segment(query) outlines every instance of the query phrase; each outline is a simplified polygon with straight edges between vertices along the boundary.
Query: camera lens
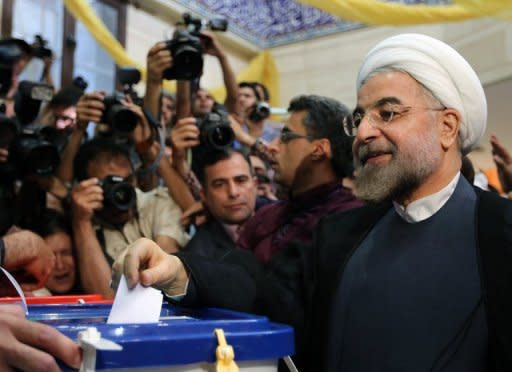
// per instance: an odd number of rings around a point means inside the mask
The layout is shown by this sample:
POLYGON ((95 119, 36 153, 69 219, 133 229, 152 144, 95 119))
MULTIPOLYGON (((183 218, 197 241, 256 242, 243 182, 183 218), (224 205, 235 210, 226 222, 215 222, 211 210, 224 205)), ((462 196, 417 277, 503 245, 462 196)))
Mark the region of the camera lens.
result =
POLYGON ((129 204, 132 198, 132 196, 131 189, 120 187, 119 187, 114 191, 113 196, 113 200, 115 204, 120 205, 125 205, 129 204))
POLYGON ((13 158, 16 159, 17 167, 20 173, 21 178, 28 174, 43 175, 50 175, 54 173, 59 163, 59 154, 57 148, 52 144, 41 139, 36 136, 22 135, 14 144, 12 151, 13 158))
POLYGON ((131 110, 121 105, 114 105, 112 108, 113 113, 112 114, 112 123, 115 130, 126 133, 129 133, 133 131, 137 125, 138 121, 137 115, 131 110))
POLYGON ((209 128, 208 135, 208 142, 215 147, 221 149, 230 146, 234 139, 234 133, 230 127, 222 126, 215 126, 209 128))
POLYGON ((104 204, 106 209, 113 208, 119 211, 126 211, 131 209, 136 204, 136 194, 132 185, 124 181, 122 177, 114 176, 109 176, 102 181, 102 186, 104 193, 104 204))
POLYGON ((173 57, 175 66, 177 66, 178 72, 183 78, 188 79, 192 79, 201 75, 203 66, 203 61, 201 51, 197 47, 192 45, 185 44, 179 46, 176 51, 173 57))

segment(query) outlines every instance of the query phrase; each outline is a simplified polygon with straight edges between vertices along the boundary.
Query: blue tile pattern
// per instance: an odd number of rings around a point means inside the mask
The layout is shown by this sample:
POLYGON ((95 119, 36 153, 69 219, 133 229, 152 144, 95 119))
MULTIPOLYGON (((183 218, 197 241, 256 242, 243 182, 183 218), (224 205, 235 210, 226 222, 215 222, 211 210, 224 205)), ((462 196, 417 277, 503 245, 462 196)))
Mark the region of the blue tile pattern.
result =
MULTIPOLYGON (((266 48, 309 39, 316 37, 363 27, 364 25, 341 20, 315 8, 304 5, 292 0, 175 0, 180 4, 203 17, 208 18, 221 15, 228 18, 230 31, 261 48, 266 48)), ((451 0, 396 0, 392 2, 407 4, 418 4, 441 5, 451 3, 451 0)))

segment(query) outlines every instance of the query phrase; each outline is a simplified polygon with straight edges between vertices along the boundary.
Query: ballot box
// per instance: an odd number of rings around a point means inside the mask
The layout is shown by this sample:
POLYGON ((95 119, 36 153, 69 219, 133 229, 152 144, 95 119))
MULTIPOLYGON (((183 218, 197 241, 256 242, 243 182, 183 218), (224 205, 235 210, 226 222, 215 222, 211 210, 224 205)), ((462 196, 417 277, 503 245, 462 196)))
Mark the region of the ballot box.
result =
POLYGON ((241 371, 277 371, 278 359, 294 354, 293 330, 289 326, 270 322, 266 317, 215 308, 194 309, 177 307, 164 302, 158 324, 106 324, 110 308, 108 304, 29 305, 29 319, 49 324, 76 341, 81 333, 94 327, 103 339, 121 346, 123 350, 96 350, 95 370, 100 371, 207 371, 215 371, 217 361, 216 352, 219 345, 219 331, 234 353, 234 360, 241 371))
MULTIPOLYGON (((105 299, 102 295, 98 294, 88 294, 86 295, 66 295, 44 296, 34 296, 25 298, 27 305, 48 304, 79 304, 92 303, 96 304, 100 303, 105 304, 111 304, 112 300, 105 299)), ((22 299, 19 297, 2 297, 0 300, 0 304, 4 304, 19 303, 22 299)))

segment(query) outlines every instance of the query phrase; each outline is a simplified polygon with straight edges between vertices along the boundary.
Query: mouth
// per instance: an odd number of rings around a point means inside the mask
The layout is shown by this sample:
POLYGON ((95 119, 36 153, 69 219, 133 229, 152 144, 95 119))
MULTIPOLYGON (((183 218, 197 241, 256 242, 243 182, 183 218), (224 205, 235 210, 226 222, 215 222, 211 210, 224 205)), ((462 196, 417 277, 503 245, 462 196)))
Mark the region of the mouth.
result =
POLYGON ((362 157, 361 156, 361 161, 362 165, 371 164, 380 164, 389 161, 393 155, 391 152, 381 151, 370 151, 362 157))
POLYGON ((275 170, 279 167, 278 162, 276 160, 270 159, 269 162, 270 167, 275 170))
POLYGON ((246 207, 246 203, 235 203, 237 204, 233 204, 226 206, 226 208, 232 211, 237 211, 242 209, 246 207))
POLYGON ((54 280, 58 282, 65 281, 69 280, 70 276, 70 273, 62 273, 60 274, 55 274, 52 276, 54 280))

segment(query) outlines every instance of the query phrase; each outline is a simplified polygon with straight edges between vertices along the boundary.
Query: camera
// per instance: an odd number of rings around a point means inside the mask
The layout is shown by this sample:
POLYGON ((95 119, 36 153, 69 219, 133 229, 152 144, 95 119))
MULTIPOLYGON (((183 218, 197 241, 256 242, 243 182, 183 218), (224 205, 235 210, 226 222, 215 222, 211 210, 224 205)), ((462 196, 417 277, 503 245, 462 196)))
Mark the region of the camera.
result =
POLYGON ((178 24, 179 28, 175 32, 172 39, 165 42, 173 58, 173 66, 163 72, 163 78, 170 80, 193 80, 201 77, 203 66, 203 49, 202 36, 200 32, 203 27, 207 27, 212 30, 217 31, 227 31, 227 20, 223 18, 216 18, 209 21, 205 21, 201 19, 192 17, 189 13, 183 13, 183 23, 178 24))
POLYGON ((134 188, 131 184, 127 182, 121 177, 112 175, 107 177, 100 182, 103 191, 104 205, 104 209, 115 209, 119 211, 127 211, 134 207, 136 203, 136 193, 134 188))
POLYGON ((8 148, 9 154, 7 163, 0 165, 0 174, 7 180, 22 179, 29 175, 48 176, 54 174, 60 162, 60 156, 57 148, 39 127, 19 129, 14 121, 4 115, 0 115, 0 148, 8 148))
POLYGON ((234 140, 235 136, 228 119, 226 116, 216 112, 212 112, 201 118, 196 118, 196 124, 200 131, 200 142, 209 147, 216 149, 224 149, 231 146, 231 145, 234 140))
POLYGON ((122 104, 121 100, 125 99, 125 95, 117 92, 110 96, 105 97, 103 101, 105 108, 102 117, 101 122, 109 125, 114 131, 126 134, 131 133, 135 128, 139 120, 138 116, 130 109, 122 104))
POLYGON ((132 102, 141 107, 144 105, 142 98, 138 96, 137 92, 133 89, 133 85, 138 84, 141 78, 141 74, 139 70, 135 68, 127 67, 123 67, 118 70, 118 79, 120 84, 122 85, 123 91, 126 96, 130 96, 132 102))
POLYGON ((33 45, 33 56, 42 59, 47 58, 51 58, 53 54, 51 49, 47 48, 48 41, 45 39, 40 35, 35 35, 35 41, 33 45))
POLYGON ((101 121, 103 123, 107 124, 116 132, 123 134, 131 133, 137 126, 139 119, 135 113, 120 102, 130 95, 132 102, 140 106, 143 106, 143 101, 137 94, 132 86, 140 81, 140 71, 134 68, 121 68, 118 72, 118 79, 123 88, 123 92, 116 92, 110 96, 105 97, 103 101, 105 107, 101 121))
POLYGON ((249 119, 250 120, 255 122, 260 121, 267 119, 270 115, 271 112, 269 104, 265 102, 257 102, 254 106, 248 117, 249 119))
POLYGON ((53 96, 53 89, 48 85, 41 83, 26 81, 21 81, 19 84, 18 89, 14 98, 15 103, 14 105, 14 109, 17 118, 22 125, 31 124, 38 116, 42 101, 49 102, 53 96))

